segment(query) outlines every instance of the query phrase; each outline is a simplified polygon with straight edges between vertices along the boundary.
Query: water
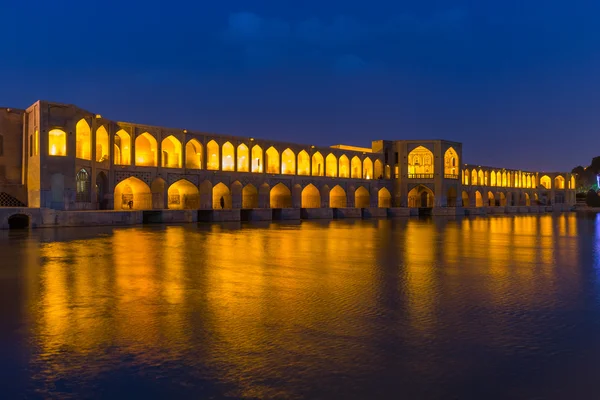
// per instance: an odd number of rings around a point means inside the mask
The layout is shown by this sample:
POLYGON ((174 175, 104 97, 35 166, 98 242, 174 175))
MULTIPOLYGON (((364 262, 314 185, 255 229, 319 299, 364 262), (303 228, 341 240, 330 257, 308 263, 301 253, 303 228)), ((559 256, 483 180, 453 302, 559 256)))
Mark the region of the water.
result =
POLYGON ((45 230, 0 233, 0 381, 3 398, 267 398, 540 399, 588 398, 597 391, 600 353, 600 219, 567 214, 463 219, 344 221, 254 225, 197 225, 45 230))

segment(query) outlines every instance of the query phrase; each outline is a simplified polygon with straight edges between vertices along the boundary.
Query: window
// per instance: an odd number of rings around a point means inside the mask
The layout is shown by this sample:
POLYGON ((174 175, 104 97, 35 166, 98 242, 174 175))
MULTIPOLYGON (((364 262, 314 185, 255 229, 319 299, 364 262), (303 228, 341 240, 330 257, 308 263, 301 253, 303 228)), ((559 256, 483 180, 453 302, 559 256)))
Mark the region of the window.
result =
POLYGON ((90 202, 90 189, 89 174, 85 169, 81 169, 76 176, 76 202, 90 202))
POLYGON ((48 151, 49 149, 49 155, 54 156, 67 156, 66 147, 66 133, 59 129, 53 129, 48 132, 49 146, 48 151))

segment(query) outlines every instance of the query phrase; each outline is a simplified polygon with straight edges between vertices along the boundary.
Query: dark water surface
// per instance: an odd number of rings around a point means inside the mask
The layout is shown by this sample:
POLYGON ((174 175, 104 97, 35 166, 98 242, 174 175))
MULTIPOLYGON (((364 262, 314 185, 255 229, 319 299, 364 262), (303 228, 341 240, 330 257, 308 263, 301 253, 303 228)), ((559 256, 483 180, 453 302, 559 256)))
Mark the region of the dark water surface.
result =
POLYGON ((600 398, 600 219, 566 214, 465 219, 344 221, 254 225, 199 225, 43 230, 0 233, 0 381, 2 398, 156 398, 497 399, 555 399, 600 398))

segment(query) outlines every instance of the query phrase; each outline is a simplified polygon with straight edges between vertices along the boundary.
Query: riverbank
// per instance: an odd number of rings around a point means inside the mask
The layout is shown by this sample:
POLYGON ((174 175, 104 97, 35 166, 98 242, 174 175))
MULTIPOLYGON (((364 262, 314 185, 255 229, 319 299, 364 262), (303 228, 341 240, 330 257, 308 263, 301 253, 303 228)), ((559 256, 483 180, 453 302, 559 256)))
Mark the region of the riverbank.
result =
MULTIPOLYGON (((23 228, 106 226, 120 226, 161 223, 219 222, 240 221, 251 221, 336 219, 402 218, 426 215, 439 216, 459 216, 513 214, 533 214, 570 211, 570 206, 558 204, 551 206, 473 207, 469 208, 455 207, 437 207, 429 209, 407 208, 316 208, 250 209, 200 210, 168 210, 122 211, 104 210, 82 211, 63 211, 44 208, 9 207, 0 209, 0 229, 23 228)), ((594 209, 577 211, 600 212, 600 209, 594 209)))

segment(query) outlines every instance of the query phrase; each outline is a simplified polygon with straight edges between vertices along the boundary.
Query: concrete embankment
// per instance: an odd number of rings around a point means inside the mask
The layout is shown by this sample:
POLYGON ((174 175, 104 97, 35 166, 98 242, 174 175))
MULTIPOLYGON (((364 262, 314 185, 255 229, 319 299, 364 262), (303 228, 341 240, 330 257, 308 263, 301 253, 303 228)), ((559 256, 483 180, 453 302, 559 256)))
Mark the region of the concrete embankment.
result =
MULTIPOLYGON (((422 215, 443 216, 463 216, 509 214, 536 214, 550 212, 566 212, 571 210, 571 206, 558 204, 553 206, 518 206, 496 207, 436 207, 432 209, 402 208, 317 208, 247 209, 203 210, 182 210, 112 211, 108 210, 84 211, 64 211, 41 208, 0 208, 0 229, 22 228, 110 226, 122 226, 144 224, 210 222, 263 221, 356 219, 383 218, 403 218, 422 215)), ((586 209, 581 212, 599 212, 600 209, 586 209)))

